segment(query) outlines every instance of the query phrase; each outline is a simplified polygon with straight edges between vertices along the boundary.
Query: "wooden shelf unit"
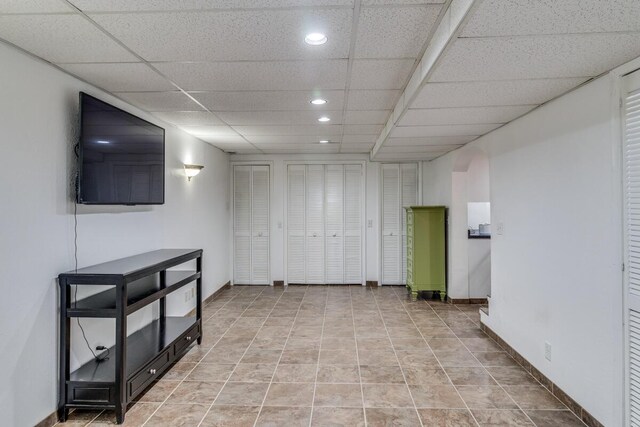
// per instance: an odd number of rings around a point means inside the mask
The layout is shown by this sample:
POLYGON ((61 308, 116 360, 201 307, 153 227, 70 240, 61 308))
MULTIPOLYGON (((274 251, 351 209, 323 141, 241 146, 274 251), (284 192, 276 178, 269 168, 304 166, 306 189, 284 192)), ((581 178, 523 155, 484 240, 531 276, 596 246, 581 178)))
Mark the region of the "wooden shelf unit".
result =
POLYGON ((185 353, 187 348, 194 342, 202 343, 202 249, 162 249, 65 273, 59 275, 60 297, 60 381, 58 414, 60 421, 65 421, 71 408, 111 409, 115 411, 117 424, 124 422, 127 405, 154 380, 185 353), (92 359, 70 373, 70 320, 75 317, 115 318, 116 342, 109 350, 109 359, 101 361, 92 359), (196 315, 191 317, 166 317, 166 296, 194 281, 196 282, 196 315), (127 337, 127 316, 132 313, 156 301, 160 303, 159 318, 127 337), (107 285, 112 287, 78 301, 71 301, 73 285, 107 285), (196 271, 172 270, 168 269, 193 260, 196 264, 196 271))

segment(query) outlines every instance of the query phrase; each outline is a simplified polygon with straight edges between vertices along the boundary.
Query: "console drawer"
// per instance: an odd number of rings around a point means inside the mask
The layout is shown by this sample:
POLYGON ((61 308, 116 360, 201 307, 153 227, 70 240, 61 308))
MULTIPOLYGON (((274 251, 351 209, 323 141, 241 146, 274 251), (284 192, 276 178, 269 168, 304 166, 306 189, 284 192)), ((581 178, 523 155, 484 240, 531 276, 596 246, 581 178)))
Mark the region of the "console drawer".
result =
POLYGON ((71 382, 67 384, 67 402, 73 404, 107 404, 115 402, 115 388, 111 385, 87 384, 71 382))
POLYGON ((173 355, 176 356, 180 354, 191 344, 195 342, 200 335, 200 324, 199 322, 194 325, 177 340, 173 346, 174 350, 173 355))
POLYGON ((151 383, 154 379, 160 375, 165 367, 169 365, 171 357, 170 349, 167 349, 162 353, 142 370, 127 382, 127 393, 129 398, 133 397, 151 383))

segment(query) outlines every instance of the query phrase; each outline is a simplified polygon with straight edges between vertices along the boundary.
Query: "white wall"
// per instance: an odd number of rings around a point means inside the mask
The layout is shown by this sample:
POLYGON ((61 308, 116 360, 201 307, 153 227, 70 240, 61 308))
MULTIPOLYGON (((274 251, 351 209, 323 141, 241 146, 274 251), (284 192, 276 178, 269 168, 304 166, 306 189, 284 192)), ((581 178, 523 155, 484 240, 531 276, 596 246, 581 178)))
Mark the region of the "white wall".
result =
MULTIPOLYGON (((84 91, 160 125, 166 128, 166 205, 150 207, 116 207, 80 206, 78 210, 78 259, 80 267, 163 247, 187 247, 204 248, 204 296, 209 295, 229 280, 228 230, 229 226, 228 183, 229 176, 228 157, 219 150, 151 117, 111 96, 13 48, 0 43, 0 225, 0 262, 2 298, 0 302, 0 341, 5 344, 0 354, 0 408, 5 426, 32 426, 53 412, 57 407, 58 303, 57 275, 73 268, 73 224, 72 181, 74 162, 72 147, 77 142, 78 122, 78 91, 84 91), (183 162, 205 164, 203 172, 189 184, 180 172, 183 162)), ((113 343, 113 332, 100 323, 87 319, 85 330, 92 345, 113 343)), ((73 363, 89 359, 89 355, 74 326, 73 363)), ((149 311, 130 318, 133 329, 152 315, 149 311)), ((170 308, 173 313, 183 313, 189 308, 175 302, 170 308)))
POLYGON ((491 281, 490 266, 490 245, 488 241, 470 240, 467 235, 468 221, 467 202, 489 202, 490 187, 488 158, 479 150, 467 148, 467 152, 459 156, 447 155, 430 162, 423 162, 423 205, 444 205, 448 207, 448 272, 447 295, 453 299, 484 298, 489 294, 491 281))
POLYGON ((309 155, 233 155, 230 159, 232 164, 239 163, 270 164, 272 176, 271 207, 271 241, 270 246, 271 268, 271 281, 285 280, 285 237, 284 233, 286 186, 286 162, 321 162, 352 161, 356 163, 365 162, 366 175, 365 214, 365 221, 371 220, 372 227, 367 227, 365 237, 366 251, 365 280, 378 280, 379 272, 379 207, 380 163, 373 163, 368 161, 368 155, 355 155, 351 154, 333 155, 307 154, 309 155))
MULTIPOLYGON (((615 90, 617 79, 607 75, 557 99, 468 145, 425 166, 425 197, 430 190, 426 186, 449 181, 457 157, 479 147, 487 153, 490 161, 492 225, 493 236, 491 240, 492 280, 490 316, 483 318, 489 326, 535 366, 606 426, 622 426, 623 383, 622 378, 622 281, 620 175, 620 140, 616 137, 618 126, 615 90), (544 356, 545 341, 552 345, 552 361, 547 361, 544 356), (501 221, 504 225, 504 235, 498 235, 495 230, 501 221)), ((448 195, 443 194, 437 201, 442 202, 448 195)))
MULTIPOLYGON (((467 239, 466 240, 467 249, 468 277, 468 298, 486 298, 491 292, 491 241, 484 239, 467 239)), ((469 165, 466 173, 467 177, 467 203, 472 202, 490 202, 490 168, 488 156, 483 154, 474 156, 469 165)))

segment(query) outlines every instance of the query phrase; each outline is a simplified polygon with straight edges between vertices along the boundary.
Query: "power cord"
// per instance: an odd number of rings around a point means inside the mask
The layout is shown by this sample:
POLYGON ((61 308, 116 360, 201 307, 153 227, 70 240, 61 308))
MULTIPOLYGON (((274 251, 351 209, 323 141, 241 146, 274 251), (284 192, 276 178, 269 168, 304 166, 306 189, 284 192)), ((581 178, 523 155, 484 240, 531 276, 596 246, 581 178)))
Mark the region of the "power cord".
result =
MULTIPOLYGON (((77 196, 74 202, 74 270, 77 275, 78 269, 78 232, 77 209, 77 196)), ((100 362, 107 359, 110 351, 103 346, 98 346, 96 350, 107 350, 107 354, 105 356, 96 354, 89 343, 79 317, 76 318, 76 319, 87 347, 90 351, 97 362, 100 362)), ((75 285, 74 294, 74 308, 77 308, 77 294, 79 285, 75 285)), ((76 171, 75 184, 76 196, 78 189, 78 181, 79 177, 76 171)), ((77 157, 78 155, 78 144, 74 147, 74 151, 77 157)))

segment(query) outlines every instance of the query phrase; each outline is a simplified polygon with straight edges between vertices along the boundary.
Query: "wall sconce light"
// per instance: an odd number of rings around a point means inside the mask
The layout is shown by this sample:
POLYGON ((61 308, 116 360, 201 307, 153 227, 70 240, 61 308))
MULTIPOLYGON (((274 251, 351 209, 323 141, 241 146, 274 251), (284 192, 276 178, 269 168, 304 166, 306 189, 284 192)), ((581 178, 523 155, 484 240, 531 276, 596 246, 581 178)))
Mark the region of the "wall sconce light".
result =
POLYGON ((189 164, 184 164, 185 175, 187 176, 189 182, 192 178, 200 173, 200 171, 205 167, 201 165, 189 164))

